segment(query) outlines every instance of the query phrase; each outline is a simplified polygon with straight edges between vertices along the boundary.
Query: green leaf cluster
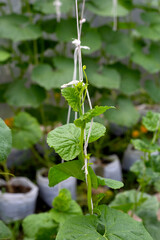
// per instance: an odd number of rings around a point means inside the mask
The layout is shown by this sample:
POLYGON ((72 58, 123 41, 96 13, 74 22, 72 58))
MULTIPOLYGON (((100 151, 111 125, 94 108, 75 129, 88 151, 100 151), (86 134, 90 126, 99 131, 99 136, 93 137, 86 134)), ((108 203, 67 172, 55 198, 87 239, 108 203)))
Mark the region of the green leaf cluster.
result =
POLYGON ((110 239, 119 239, 124 240, 128 239, 139 240, 152 240, 152 238, 149 234, 145 229, 142 223, 137 222, 128 216, 128 215, 116 210, 103 205, 97 207, 100 212, 99 216, 94 215, 90 216, 84 216, 74 217, 65 222, 60 228, 56 240, 64 240, 77 239, 81 240, 84 239, 88 240, 97 239, 101 240, 110 239))

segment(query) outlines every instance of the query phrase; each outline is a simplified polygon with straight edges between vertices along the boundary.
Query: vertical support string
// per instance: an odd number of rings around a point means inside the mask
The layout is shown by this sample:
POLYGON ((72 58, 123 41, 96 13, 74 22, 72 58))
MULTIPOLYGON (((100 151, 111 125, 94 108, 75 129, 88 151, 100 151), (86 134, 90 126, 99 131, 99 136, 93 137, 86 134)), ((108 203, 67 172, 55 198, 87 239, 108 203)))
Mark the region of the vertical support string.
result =
POLYGON ((118 2, 117 1, 119 0, 113 0, 113 31, 117 31, 117 8, 118 2))
POLYGON ((60 0, 54 0, 53 5, 54 7, 55 5, 56 12, 57 22, 60 22, 61 16, 61 6, 62 4, 60 0))

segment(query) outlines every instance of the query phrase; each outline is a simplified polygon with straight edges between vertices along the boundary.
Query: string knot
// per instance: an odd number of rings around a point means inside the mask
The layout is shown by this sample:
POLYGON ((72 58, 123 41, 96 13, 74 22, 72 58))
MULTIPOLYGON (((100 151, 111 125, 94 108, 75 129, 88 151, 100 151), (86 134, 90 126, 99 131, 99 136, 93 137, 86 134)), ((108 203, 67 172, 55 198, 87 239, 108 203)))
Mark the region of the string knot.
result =
POLYGON ((53 2, 53 6, 57 7, 61 7, 62 3, 58 0, 56 0, 53 2))
POLYGON ((72 41, 72 45, 73 44, 77 47, 81 45, 81 41, 77 39, 75 39, 72 41))
POLYGON ((90 50, 90 47, 86 46, 81 46, 81 41, 77 39, 75 39, 72 41, 72 45, 73 43, 76 47, 76 48, 80 47, 82 49, 90 50))
POLYGON ((84 18, 80 20, 80 24, 82 24, 86 22, 86 19, 84 18))

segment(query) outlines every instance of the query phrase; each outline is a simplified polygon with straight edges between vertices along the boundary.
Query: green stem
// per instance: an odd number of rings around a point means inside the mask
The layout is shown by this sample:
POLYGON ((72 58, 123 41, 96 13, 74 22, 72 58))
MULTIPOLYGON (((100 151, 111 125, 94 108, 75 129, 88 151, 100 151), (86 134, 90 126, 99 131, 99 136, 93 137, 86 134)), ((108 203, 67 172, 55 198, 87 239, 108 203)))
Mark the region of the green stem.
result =
POLYGON ((40 163, 44 166, 48 167, 48 163, 47 165, 46 161, 44 161, 44 160, 35 149, 33 146, 31 149, 36 158, 38 159, 39 163, 40 163))
MULTIPOLYGON (((88 173, 87 177, 86 181, 87 179, 87 193, 88 209, 90 214, 93 214, 92 207, 92 189, 91 178, 88 170, 88 166, 87 164, 87 169, 88 173)), ((80 145, 81 149, 81 153, 79 157, 80 161, 81 159, 82 165, 85 165, 85 159, 83 146, 84 144, 84 132, 85 128, 82 127, 81 130, 80 145)))
POLYGON ((89 173, 88 171, 87 180, 87 193, 88 205, 89 213, 92 214, 93 214, 92 207, 92 189, 91 178, 89 173))
POLYGON ((83 150, 84 138, 84 128, 81 128, 81 132, 80 141, 81 152, 80 155, 80 159, 83 165, 84 165, 84 154, 83 150))
POLYGON ((29 18, 31 23, 33 23, 32 12, 31 11, 30 4, 28 0, 25 0, 25 5, 26 3, 27 10, 29 14, 29 18))
POLYGON ((7 167, 6 162, 5 162, 3 163, 2 163, 4 171, 6 174, 4 174, 4 176, 8 189, 10 193, 13 193, 14 192, 12 187, 10 183, 9 182, 10 178, 9 177, 9 173, 8 175, 9 171, 7 167))

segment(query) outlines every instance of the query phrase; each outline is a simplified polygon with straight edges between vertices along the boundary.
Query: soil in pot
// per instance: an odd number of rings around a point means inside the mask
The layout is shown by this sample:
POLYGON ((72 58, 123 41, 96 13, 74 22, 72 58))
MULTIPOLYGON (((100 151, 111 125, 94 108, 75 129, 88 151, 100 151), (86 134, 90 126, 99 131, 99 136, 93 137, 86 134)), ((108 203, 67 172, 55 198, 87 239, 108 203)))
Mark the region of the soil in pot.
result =
MULTIPOLYGON (((11 185, 12 191, 12 193, 16 194, 17 193, 26 193, 30 191, 31 189, 31 188, 26 186, 20 185, 11 185)), ((10 193, 10 187, 7 185, 4 185, 0 186, 0 191, 4 192, 2 193, 8 192, 6 193, 10 193)))

